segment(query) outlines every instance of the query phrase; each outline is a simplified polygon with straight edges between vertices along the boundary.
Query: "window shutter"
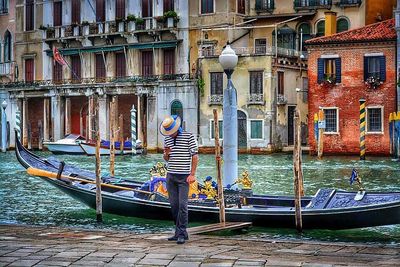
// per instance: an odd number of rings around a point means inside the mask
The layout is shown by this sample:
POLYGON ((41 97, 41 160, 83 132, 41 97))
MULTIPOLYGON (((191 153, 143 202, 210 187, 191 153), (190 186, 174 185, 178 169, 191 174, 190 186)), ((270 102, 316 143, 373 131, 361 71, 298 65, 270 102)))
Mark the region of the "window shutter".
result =
POLYGON ((380 79, 381 81, 385 81, 386 79, 386 61, 385 56, 381 56, 379 60, 380 64, 380 79))
POLYGON ((336 83, 341 83, 341 58, 337 58, 336 60, 335 58, 335 63, 336 71, 335 69, 336 77, 336 83))
POLYGON ((366 81, 368 77, 368 59, 369 59, 368 57, 364 57, 364 81, 366 81))
POLYGON ((321 83, 324 79, 324 59, 320 58, 319 57, 317 66, 318 70, 318 83, 321 83))

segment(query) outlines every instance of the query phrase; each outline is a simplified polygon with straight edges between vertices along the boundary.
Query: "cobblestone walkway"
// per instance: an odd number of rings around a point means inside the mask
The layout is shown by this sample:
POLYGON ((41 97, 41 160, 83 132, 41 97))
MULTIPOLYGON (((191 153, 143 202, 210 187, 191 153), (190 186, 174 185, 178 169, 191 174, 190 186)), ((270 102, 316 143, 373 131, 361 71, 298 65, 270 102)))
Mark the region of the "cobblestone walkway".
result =
POLYGON ((183 266, 187 267, 196 266, 305 266, 309 267, 342 266, 400 266, 400 246, 378 246, 343 243, 331 243, 267 240, 249 240, 238 237, 234 238, 226 238, 201 235, 191 236, 189 241, 184 245, 166 241, 164 237, 154 234, 138 235, 125 232, 109 231, 93 231, 51 227, 43 227, 4 225, 0 225, 0 266, 172 266, 183 266))

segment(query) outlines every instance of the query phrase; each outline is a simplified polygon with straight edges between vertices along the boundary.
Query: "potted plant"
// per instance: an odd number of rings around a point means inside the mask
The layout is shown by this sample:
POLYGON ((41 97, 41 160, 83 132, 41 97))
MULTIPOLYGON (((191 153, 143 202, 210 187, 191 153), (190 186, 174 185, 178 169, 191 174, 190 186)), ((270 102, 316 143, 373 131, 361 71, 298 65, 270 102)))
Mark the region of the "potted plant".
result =
POLYGON ((90 31, 89 27, 90 25, 90 23, 88 21, 84 20, 83 22, 82 20, 81 26, 82 24, 82 29, 83 35, 89 35, 90 31))
POLYGON ((39 27, 40 30, 45 31, 49 28, 41 24, 39 27))
POLYGON ((136 30, 135 23, 136 19, 135 15, 131 14, 127 14, 129 15, 127 16, 126 20, 128 23, 128 31, 134 31, 136 30))
POLYGON ((367 88, 372 89, 376 89, 382 84, 384 83, 381 81, 379 77, 369 76, 371 77, 368 77, 365 83, 367 87, 367 88))
POLYGON ((136 18, 135 22, 138 27, 138 28, 143 29, 143 26, 145 22, 144 19, 140 18, 136 18))
POLYGON ((175 23, 179 21, 179 18, 176 12, 171 10, 172 11, 168 11, 164 13, 164 18, 168 19, 167 20, 167 26, 170 27, 174 27, 174 23, 175 23))
POLYGON ((324 87, 328 87, 330 88, 334 86, 336 82, 336 77, 333 75, 325 75, 323 82, 322 80, 322 84, 324 87))

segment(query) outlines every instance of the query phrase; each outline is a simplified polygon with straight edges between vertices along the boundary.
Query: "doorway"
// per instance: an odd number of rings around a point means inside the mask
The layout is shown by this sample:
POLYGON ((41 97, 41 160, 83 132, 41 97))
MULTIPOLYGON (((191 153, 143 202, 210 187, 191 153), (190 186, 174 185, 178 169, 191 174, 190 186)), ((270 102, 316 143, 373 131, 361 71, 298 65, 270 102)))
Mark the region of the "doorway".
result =
POLYGON ((247 118, 246 114, 242 111, 238 110, 237 112, 238 126, 238 148, 241 149, 246 149, 247 147, 247 118))

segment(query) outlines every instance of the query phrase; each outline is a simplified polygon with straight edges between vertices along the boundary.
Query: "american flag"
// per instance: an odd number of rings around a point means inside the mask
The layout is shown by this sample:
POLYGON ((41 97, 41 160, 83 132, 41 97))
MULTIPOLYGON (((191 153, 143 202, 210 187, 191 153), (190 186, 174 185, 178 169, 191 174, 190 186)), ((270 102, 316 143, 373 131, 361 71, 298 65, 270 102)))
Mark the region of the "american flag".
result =
POLYGON ((60 53, 58 49, 54 46, 53 49, 53 57, 55 62, 53 63, 57 62, 61 65, 65 65, 67 64, 66 62, 60 53))

